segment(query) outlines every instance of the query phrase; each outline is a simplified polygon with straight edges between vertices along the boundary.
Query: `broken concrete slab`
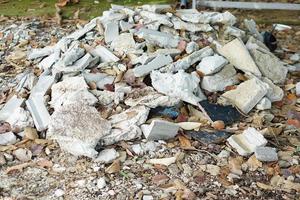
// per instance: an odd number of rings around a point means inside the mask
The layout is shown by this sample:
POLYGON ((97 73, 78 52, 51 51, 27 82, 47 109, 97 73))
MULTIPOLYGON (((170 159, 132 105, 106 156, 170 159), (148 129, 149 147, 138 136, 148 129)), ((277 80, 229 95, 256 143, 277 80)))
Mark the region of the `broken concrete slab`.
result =
POLYGON ((167 140, 175 137, 176 136, 179 129, 179 127, 177 124, 161 120, 153 120, 150 125, 142 125, 141 128, 143 132, 144 136, 147 140, 167 140))
POLYGON ((53 76, 49 76, 45 75, 47 76, 40 76, 38 81, 34 87, 32 89, 30 93, 30 97, 35 96, 43 96, 48 92, 51 87, 55 82, 55 77, 53 76))
POLYGON ((134 33, 140 38, 142 38, 146 40, 146 42, 147 42, 154 45, 165 48, 177 48, 178 45, 180 40, 172 35, 168 33, 164 33, 154 30, 147 29, 143 28, 141 28, 138 32, 134 33))
POLYGON ((259 32, 257 29, 257 27, 255 21, 253 19, 247 20, 249 19, 244 19, 244 23, 249 32, 256 38, 260 41, 262 42, 264 41, 263 37, 259 32))
POLYGON ((122 52, 126 53, 132 49, 136 48, 135 47, 135 40, 133 38, 133 34, 131 33, 122 33, 112 40, 111 46, 115 51, 122 52))
POLYGON ((106 164, 111 163, 118 157, 119 157, 119 153, 113 148, 108 148, 110 149, 106 149, 102 150, 94 161, 94 162, 98 162, 106 164))
POLYGON ((172 97, 178 98, 183 101, 196 105, 200 101, 206 99, 205 95, 201 92, 201 90, 199 86, 200 78, 196 76, 186 73, 182 70, 179 71, 179 72, 175 74, 169 73, 163 73, 156 71, 152 71, 150 75, 152 82, 153 87, 159 92, 172 97))
POLYGON ((115 97, 115 93, 107 90, 102 91, 98 90, 93 90, 90 92, 98 98, 98 103, 100 103, 100 104, 105 106, 110 104, 114 102, 115 97))
POLYGON ((243 42, 238 38, 236 38, 230 42, 219 48, 218 47, 218 52, 227 59, 232 64, 238 69, 242 70, 246 73, 251 73, 257 77, 261 77, 261 73, 255 63, 247 49, 243 42))
POLYGON ((252 78, 252 79, 246 81, 237 86, 237 88, 233 90, 228 91, 221 95, 221 98, 224 98, 234 105, 238 107, 241 111, 247 114, 247 113, 251 111, 254 106, 267 94, 268 89, 268 85, 265 83, 256 78, 252 78))
POLYGON ((246 35, 245 31, 242 30, 236 27, 232 26, 227 26, 224 32, 225 36, 226 35, 237 37, 242 39, 242 40, 244 39, 246 35))
POLYGON ((76 41, 72 43, 67 51, 62 55, 61 60, 62 64, 65 66, 71 65, 72 64, 80 58, 85 54, 85 50, 84 49, 80 47, 80 42, 78 41, 76 41))
POLYGON ((148 23, 150 23, 156 21, 160 24, 166 25, 166 26, 170 27, 174 26, 173 25, 168 16, 163 14, 159 14, 147 11, 141 11, 140 14, 143 18, 146 18, 148 23))
POLYGON ((39 68, 44 70, 49 69, 59 60, 61 51, 57 49, 56 48, 52 54, 42 60, 38 65, 39 68))
POLYGON ((205 57, 213 55, 214 52, 213 51, 208 45, 207 47, 203 48, 198 51, 196 51, 189 55, 167 66, 160 69, 159 71, 164 72, 176 72, 179 70, 185 70, 189 68, 192 65, 198 62, 205 57))
POLYGON ((107 44, 111 42, 116 38, 118 37, 119 33, 119 27, 117 23, 113 22, 110 22, 105 25, 105 29, 104 36, 106 45, 107 44))
POLYGON ((194 52, 199 50, 199 46, 196 42, 192 41, 188 43, 185 50, 186 52, 186 53, 190 54, 194 52))
POLYGON ((53 53, 54 49, 54 47, 52 46, 48 46, 40 49, 31 49, 28 54, 28 57, 27 58, 31 60, 36 59, 41 57, 45 57, 53 53))
POLYGON ((206 90, 210 92, 224 91, 227 86, 235 85, 235 84, 239 83, 239 82, 236 71, 232 65, 230 64, 228 65, 227 65, 219 72, 213 75, 209 76, 204 76, 202 79, 201 84, 201 88, 206 90))
POLYGON ((36 96, 38 95, 30 97, 26 102, 26 105, 32 116, 34 123, 35 126, 38 131, 43 131, 47 129, 50 121, 50 115, 45 105, 43 96, 36 96))
POLYGON ((201 61, 197 66, 196 68, 197 70, 198 71, 205 75, 210 75, 215 73, 221 70, 228 62, 224 57, 218 55, 214 55, 212 56, 204 57, 201 61))
POLYGON ((25 100, 26 99, 20 98, 19 98, 15 95, 9 99, 1 110, 0 113, 0 121, 5 121, 9 118, 12 113, 16 113, 15 112, 19 107, 21 107, 25 100))
POLYGON ((119 23, 121 31, 124 31, 122 32, 127 31, 132 28, 133 28, 134 25, 128 22, 126 22, 123 20, 122 19, 119 23))
POLYGON ((142 6, 143 10, 151 11, 152 12, 159 13, 163 11, 163 10, 167 11, 167 10, 171 9, 171 5, 167 4, 161 4, 153 5, 147 4, 149 5, 144 5, 142 6))
POLYGON ((12 113, 10 115, 6 120, 6 122, 8 122, 13 130, 16 130, 23 131, 25 127, 33 127, 33 121, 31 117, 29 112, 25 110, 21 107, 19 107, 12 113))
POLYGON ((57 108, 51 116, 49 127, 47 133, 47 138, 56 140, 62 149, 76 156, 80 156, 83 155, 88 157, 95 158, 98 153, 94 148, 95 148, 99 140, 104 136, 109 134, 111 130, 111 126, 109 122, 101 118, 96 108, 92 107, 81 102, 77 102, 73 104, 64 105, 57 108))
POLYGON ((115 62, 119 61, 119 58, 116 56, 109 50, 106 47, 102 46, 98 46, 90 52, 93 56, 95 56, 99 57, 101 62, 115 62))
POLYGON ((158 55, 158 56, 149 62, 147 64, 138 66, 133 69, 134 74, 136 77, 140 77, 144 76, 148 74, 152 71, 160 68, 172 62, 173 60, 171 56, 169 55, 158 55))
POLYGON ((242 134, 233 135, 227 139, 228 143, 234 148, 236 149, 239 154, 243 156, 247 156, 253 153, 257 147, 262 147, 266 145, 267 143, 267 141, 261 133, 254 128, 253 128, 250 127, 245 130, 244 130, 242 134))
POLYGON ((276 161, 278 160, 278 156, 276 152, 276 149, 271 147, 257 147, 254 152, 255 154, 256 159, 260 161, 267 162, 271 162, 276 161))
POLYGON ((6 132, 8 133, 4 133, 0 134, 0 145, 8 145, 15 144, 17 141, 17 139, 13 132, 6 132))
POLYGON ((179 30, 186 30, 194 33, 197 32, 209 32, 213 30, 213 28, 208 24, 197 24, 193 23, 185 22, 176 17, 172 17, 172 19, 171 20, 174 25, 174 29, 179 30))
POLYGON ((112 84, 114 82, 115 78, 114 76, 105 76, 107 77, 102 77, 104 78, 96 82, 96 84, 97 88, 102 89, 106 89, 106 87, 104 86, 112 84))
POLYGON ((159 106, 173 106, 179 103, 179 101, 178 99, 167 96, 164 95, 157 92, 151 87, 144 87, 146 88, 138 89, 133 89, 127 96, 124 102, 127 105, 132 107, 138 105, 144 105, 151 108, 155 108, 159 106))
POLYGON ((88 32, 95 28, 96 26, 96 22, 97 18, 96 18, 92 20, 88 23, 82 28, 78 30, 77 30, 68 36, 67 37, 67 38, 75 40, 77 40, 83 36, 88 32))
POLYGON ((263 76, 262 81, 269 85, 268 89, 268 93, 267 91, 266 97, 272 102, 280 101, 282 100, 284 96, 284 92, 279 86, 275 85, 272 81, 265 77, 264 78, 263 76))
POLYGON ((264 110, 271 109, 271 101, 267 98, 265 97, 261 99, 256 106, 256 109, 260 110, 264 110))

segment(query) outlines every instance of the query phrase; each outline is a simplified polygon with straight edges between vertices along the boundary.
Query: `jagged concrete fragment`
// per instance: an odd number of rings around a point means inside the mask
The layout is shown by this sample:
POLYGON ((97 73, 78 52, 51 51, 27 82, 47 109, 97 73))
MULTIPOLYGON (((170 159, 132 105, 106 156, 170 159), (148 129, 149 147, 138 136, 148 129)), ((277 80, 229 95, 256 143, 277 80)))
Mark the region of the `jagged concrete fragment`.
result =
POLYGON ((104 164, 112 163, 118 156, 119 158, 119 153, 113 148, 109 148, 111 149, 106 149, 102 150, 94 161, 95 162, 106 163, 104 164))
POLYGON ((177 47, 179 43, 179 39, 168 33, 164 33, 154 30, 147 29, 143 28, 141 28, 138 32, 134 33, 140 38, 141 38, 145 39, 148 43, 159 46, 159 47, 168 48, 175 48, 177 47))
POLYGON ((235 84, 239 83, 238 76, 237 78, 236 71, 233 66, 229 64, 230 65, 227 65, 219 72, 211 76, 204 76, 201 82, 201 88, 202 88, 210 92, 223 91, 224 91, 227 86, 235 85, 235 84))
POLYGON ((205 57, 213 55, 213 50, 208 46, 204 48, 194 52, 191 54, 167 66, 160 69, 159 71, 164 72, 176 72, 179 70, 185 70, 189 68, 192 65, 198 62, 205 57))
POLYGON ((276 149, 271 147, 258 147, 256 148, 255 149, 255 156, 257 159, 257 160, 265 162, 271 162, 276 161, 278 160, 278 156, 276 152, 276 149))
POLYGON ((128 22, 126 22, 122 20, 119 22, 119 23, 121 31, 127 31, 132 28, 133 28, 134 25, 128 22))
POLYGON ((269 85, 268 90, 268 91, 266 95, 266 96, 271 102, 280 101, 281 101, 284 96, 284 91, 278 86, 274 84, 273 83, 272 81, 265 77, 264 78, 263 76, 262 81, 269 85))
POLYGON ((77 102, 75 103, 61 106, 57 108, 51 116, 49 127, 47 134, 47 139, 55 139, 59 144, 62 149, 67 151, 76 156, 80 156, 82 155, 93 158, 99 153, 94 149, 101 138, 109 134, 111 130, 111 126, 109 122, 101 118, 96 108, 89 106, 82 102, 77 102))
POLYGON ((45 75, 47 76, 40 76, 38 81, 31 91, 30 96, 30 97, 37 96, 43 96, 48 92, 51 87, 55 82, 55 77, 53 76, 49 76, 45 75))
POLYGON ((118 114, 113 115, 108 119, 111 123, 113 128, 111 133, 105 137, 101 139, 102 142, 107 145, 113 144, 119 141, 137 139, 135 138, 141 137, 142 133, 141 129, 138 127, 143 124, 144 124, 147 119, 150 110, 151 109, 144 106, 136 106, 128 109, 118 114))
POLYGON ((28 59, 33 60, 31 59, 36 59, 42 57, 48 56, 48 55, 52 54, 53 50, 54 52, 54 47, 52 46, 47 46, 49 47, 45 47, 41 49, 34 49, 30 50, 29 54, 28 55, 28 59))
POLYGON ((96 82, 96 84, 97 88, 101 89, 105 89, 105 85, 108 85, 113 84, 113 83, 115 79, 115 77, 113 76, 107 76, 102 79, 96 82))
POLYGON ((149 23, 155 21, 156 21, 160 24, 166 25, 166 26, 170 27, 174 26, 173 25, 169 19, 169 17, 167 15, 163 14, 159 14, 147 11, 141 11, 140 14, 142 17, 147 19, 147 23, 149 20, 149 23))
POLYGON ((144 5, 142 6, 143 10, 145 10, 150 11, 155 13, 159 13, 164 10, 168 10, 173 8, 171 8, 171 5, 167 4, 161 4, 153 5, 147 4, 149 5, 144 5))
POLYGON ((214 55, 212 56, 204 57, 201 61, 196 68, 196 69, 205 75, 210 75, 215 73, 221 70, 228 62, 224 57, 218 55, 214 55))
POLYGON ((22 105, 24 103, 25 99, 21 98, 19 98, 15 95, 9 99, 1 110, 0 113, 0 121, 5 121, 9 118, 11 114, 16 112, 22 105))
POLYGON ((13 132, 6 132, 8 133, 4 133, 0 134, 0 145, 8 145, 15 144, 17 141, 17 139, 13 132))
POLYGON ((232 64, 238 69, 242 70, 242 71, 251 73, 260 78, 261 74, 261 73, 255 63, 247 49, 243 42, 238 38, 236 38, 230 42, 219 48, 218 47, 218 52, 223 56, 232 64))
POLYGON ((264 110, 271 109, 271 101, 267 98, 265 97, 261 99, 256 106, 256 109, 260 110, 264 110))
POLYGON ((109 50, 103 46, 98 46, 90 52, 92 55, 100 57, 100 61, 103 62, 115 62, 119 61, 119 58, 116 56, 109 50))
POLYGON ((283 83, 285 80, 288 71, 287 67, 284 67, 280 60, 270 52, 259 48, 257 49, 251 49, 250 52, 255 62, 263 75, 271 80, 275 83, 283 83))
POLYGON ((107 90, 102 91, 98 90, 93 90, 90 92, 98 98, 98 103, 102 104, 100 105, 105 105, 105 106, 110 104, 114 102, 115 97, 115 93, 107 90))
POLYGON ((20 107, 13 112, 15 113, 11 113, 9 117, 6 120, 10 125, 12 129, 16 129, 22 131, 27 127, 32 127, 33 125, 33 121, 31 117, 29 112, 25 110, 21 107, 20 107))
POLYGON ((186 53, 190 54, 194 52, 199 50, 199 46, 196 42, 192 41, 188 43, 185 50, 186 52, 186 53))
POLYGON ((76 61, 80 58, 85 54, 85 50, 84 49, 80 47, 80 42, 76 41, 77 42, 73 42, 65 54, 64 53, 61 59, 63 65, 66 66, 73 64, 76 61))
POLYGON ((42 60, 38 65, 39 68, 45 70, 51 68, 54 64, 55 63, 59 60, 60 56, 60 50, 56 49, 58 50, 54 50, 54 52, 50 55, 42 60))
POLYGON ((105 27, 104 37, 105 39, 105 43, 107 44, 111 42, 116 38, 118 37, 119 33, 119 28, 118 24, 114 22, 109 22, 111 23, 107 23, 105 27))
POLYGON ((158 56, 148 63, 147 64, 136 67, 133 70, 134 74, 136 77, 140 77, 144 76, 148 74, 152 71, 160 68, 172 62, 173 61, 170 55, 158 55, 158 56))
POLYGON ((160 92, 171 97, 179 98, 181 100, 192 104, 196 106, 199 101, 206 99, 205 95, 202 92, 199 86, 200 78, 195 75, 193 75, 186 73, 182 70, 181 70, 177 72, 179 73, 174 74, 170 73, 163 73, 156 71, 152 71, 150 76, 151 78, 153 87, 159 92, 160 92))
POLYGON ((253 153, 257 147, 262 147, 266 145, 267 143, 267 141, 261 133, 254 128, 249 127, 248 129, 244 130, 243 134, 233 135, 227 139, 228 143, 234 148, 236 149, 239 154, 243 156, 247 156, 253 153))
POLYGON ((96 22, 97 18, 96 18, 92 20, 82 28, 78 30, 77 30, 68 36, 67 37, 67 38, 75 40, 77 40, 83 36, 88 32, 95 28, 96 26, 96 22))
POLYGON ((242 39, 245 38, 246 34, 245 31, 242 30, 233 26, 227 26, 224 32, 225 35, 228 35, 240 38, 242 39))
POLYGON ((169 56, 174 57, 180 54, 181 52, 181 50, 177 49, 158 49, 152 54, 155 55, 160 55, 158 54, 167 55, 171 55, 169 56))
POLYGON ((113 39, 112 44, 111 42, 111 47, 116 51, 125 52, 125 53, 134 48, 135 48, 135 41, 134 41, 132 33, 121 33, 120 35, 113 39))
POLYGON ((142 125, 141 128, 146 139, 149 140, 167 140, 175 137, 176 136, 179 129, 179 127, 177 124, 161 120, 153 120, 150 125, 142 125))
POLYGON ((246 81, 238 85, 236 89, 225 92, 220 98, 224 98, 234 105, 238 107, 241 111, 247 114, 267 93, 268 89, 268 85, 265 83, 256 78, 252 78, 252 79, 246 81))
POLYGON ((164 95, 157 92, 151 87, 144 87, 146 88, 139 89, 135 89, 130 93, 128 94, 126 99, 125 100, 125 104, 132 107, 138 105, 144 105, 151 108, 155 108, 159 106, 167 107, 174 106, 179 103, 179 99, 174 98, 167 96, 164 95))
POLYGON ((25 88, 29 90, 33 90, 32 89, 36 83, 37 83, 38 79, 34 74, 33 72, 25 72, 23 73, 19 75, 18 74, 16 78, 19 79, 19 82, 17 86, 16 91, 19 92, 23 89, 25 88), (19 77, 21 78, 18 78, 19 77))
POLYGON ((195 32, 208 32, 213 30, 213 28, 208 24, 197 24, 193 23, 185 22, 176 17, 174 17, 171 19, 173 24, 174 24, 174 28, 177 30, 186 30, 194 33, 195 32))
POLYGON ((300 83, 299 81, 296 85, 296 95, 299 96, 300 96, 300 83))
POLYGON ((262 35, 261 35, 257 29, 255 21, 253 19, 247 20, 249 19, 244 19, 244 23, 246 27, 252 35, 260 41, 263 42, 264 40, 262 35))
POLYGON ((49 124, 50 119, 50 115, 45 105, 43 96, 32 96, 26 101, 26 105, 32 116, 34 123, 35 126, 38 131, 43 131, 47 129, 49 124))

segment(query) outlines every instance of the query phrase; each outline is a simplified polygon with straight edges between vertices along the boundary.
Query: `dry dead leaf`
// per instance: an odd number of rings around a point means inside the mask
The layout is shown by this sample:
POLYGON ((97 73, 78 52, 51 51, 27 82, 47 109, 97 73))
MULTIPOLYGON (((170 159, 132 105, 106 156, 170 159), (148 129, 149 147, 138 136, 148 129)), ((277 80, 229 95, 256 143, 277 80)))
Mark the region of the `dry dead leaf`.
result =
POLYGON ((109 167, 105 169, 105 172, 109 174, 118 173, 120 170, 121 169, 120 162, 119 160, 115 160, 109 167))
POLYGON ((50 161, 46 159, 42 158, 44 159, 42 159, 38 161, 37 162, 36 164, 41 167, 46 168, 51 168, 53 165, 52 161, 50 161))
POLYGON ((248 165, 250 171, 255 171, 259 168, 262 167, 262 162, 258 160, 257 159, 255 156, 256 155, 252 155, 247 161, 247 165, 248 165))
POLYGON ((256 183, 259 188, 266 190, 271 190, 274 188, 272 186, 259 182, 256 183))
POLYGON ((33 165, 35 163, 29 162, 25 162, 27 163, 24 163, 10 167, 7 168, 6 171, 7 174, 11 173, 15 171, 21 171, 25 168, 33 165))
POLYGON ((186 137, 183 135, 179 135, 178 138, 180 143, 180 147, 184 149, 190 149, 194 147, 192 146, 190 140, 186 137))

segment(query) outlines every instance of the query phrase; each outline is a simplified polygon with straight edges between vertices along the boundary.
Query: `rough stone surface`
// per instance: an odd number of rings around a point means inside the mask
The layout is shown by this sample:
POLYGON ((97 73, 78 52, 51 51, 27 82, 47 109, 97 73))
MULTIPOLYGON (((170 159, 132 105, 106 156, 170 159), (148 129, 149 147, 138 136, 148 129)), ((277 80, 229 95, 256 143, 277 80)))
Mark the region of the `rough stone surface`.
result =
POLYGON ((112 163, 119 155, 119 153, 113 148, 109 148, 111 149, 106 149, 102 150, 94 161, 97 162, 108 164, 106 163, 112 163))
POLYGON ((215 73, 221 70, 228 62, 224 57, 217 55, 212 56, 204 57, 198 65, 196 70, 204 74, 205 75, 210 75, 215 73))
POLYGON ((199 46, 196 42, 192 41, 188 43, 185 50, 186 50, 187 53, 190 54, 198 50, 199 50, 199 46))
POLYGON ((165 140, 173 138, 176 136, 179 129, 179 126, 174 123, 169 122, 161 120, 153 120, 150 125, 142 125, 141 128, 146 139, 149 140, 165 140))
POLYGON ((267 98, 272 102, 281 101, 284 96, 284 92, 280 87, 276 85, 269 79, 265 77, 263 77, 262 80, 264 82, 267 84, 268 84, 268 91, 266 95, 267 98))
POLYGON ((204 32, 208 32, 213 30, 213 28, 208 24, 197 24, 186 22, 183 21, 176 17, 173 17, 172 20, 173 25, 174 23, 174 28, 177 30, 186 30, 192 32, 200 32, 198 31, 204 32))
POLYGON ((268 162, 277 161, 278 159, 278 154, 277 156, 276 150, 275 148, 267 147, 257 147, 254 152, 255 153, 255 157, 260 161, 268 162))

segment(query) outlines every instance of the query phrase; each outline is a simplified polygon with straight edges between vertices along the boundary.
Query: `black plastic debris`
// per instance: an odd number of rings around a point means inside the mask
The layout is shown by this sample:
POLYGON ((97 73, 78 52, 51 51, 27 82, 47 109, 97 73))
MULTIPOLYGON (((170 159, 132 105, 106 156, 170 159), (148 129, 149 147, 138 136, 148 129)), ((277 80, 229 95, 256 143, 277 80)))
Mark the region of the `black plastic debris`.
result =
POLYGON ((231 134, 227 132, 223 131, 212 132, 202 131, 187 131, 186 133, 187 135, 195 140, 199 141, 204 144, 209 144, 213 143, 215 144, 219 144, 226 140, 227 138, 231 136, 231 134))
POLYGON ((180 112, 179 108, 174 106, 175 107, 163 107, 159 106, 159 107, 154 108, 150 110, 149 117, 149 118, 158 117, 164 117, 168 118, 175 119, 179 116, 180 112))
POLYGON ((276 37, 271 33, 273 32, 263 32, 263 37, 265 45, 268 47, 271 52, 275 51, 277 47, 277 42, 276 37))
POLYGON ((208 114, 212 121, 222 120, 223 121, 225 125, 230 125, 240 120, 241 116, 242 116, 236 108, 229 105, 230 106, 224 106, 216 104, 213 104, 206 100, 199 102, 200 104, 208 114))

